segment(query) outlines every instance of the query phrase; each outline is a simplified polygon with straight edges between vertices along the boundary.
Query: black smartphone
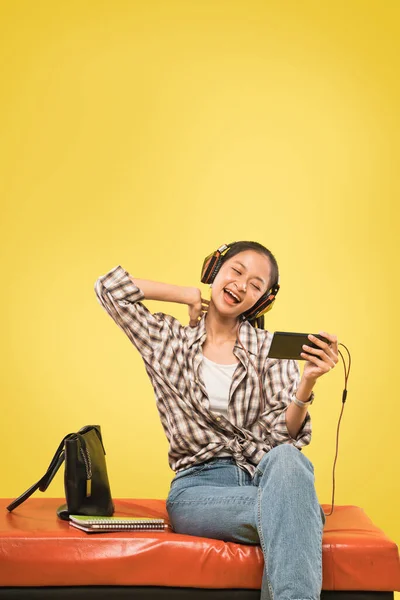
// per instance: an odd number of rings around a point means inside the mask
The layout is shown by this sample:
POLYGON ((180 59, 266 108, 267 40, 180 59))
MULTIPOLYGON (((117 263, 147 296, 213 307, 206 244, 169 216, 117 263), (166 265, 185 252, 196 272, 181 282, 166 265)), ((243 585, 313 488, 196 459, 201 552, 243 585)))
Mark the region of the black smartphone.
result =
MULTIPOLYGON (((271 344, 268 354, 269 359, 270 358, 305 360, 305 359, 299 355, 304 351, 302 347, 305 344, 313 348, 317 348, 319 347, 308 339, 309 334, 303 333, 279 332, 274 332, 271 344)), ((329 344, 329 340, 318 334, 312 334, 316 337, 329 344)))

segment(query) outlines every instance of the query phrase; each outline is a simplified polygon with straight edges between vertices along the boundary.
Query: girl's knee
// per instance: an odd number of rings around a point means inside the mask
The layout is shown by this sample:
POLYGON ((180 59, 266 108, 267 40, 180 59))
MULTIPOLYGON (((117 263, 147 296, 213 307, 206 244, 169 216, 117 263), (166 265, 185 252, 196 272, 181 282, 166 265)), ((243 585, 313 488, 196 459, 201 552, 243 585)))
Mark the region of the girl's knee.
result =
POLYGON ((294 446, 290 444, 281 444, 271 449, 261 460, 257 468, 261 474, 267 470, 273 468, 277 469, 283 473, 287 474, 291 472, 301 472, 305 470, 310 473, 314 474, 314 467, 310 460, 299 450, 294 446))

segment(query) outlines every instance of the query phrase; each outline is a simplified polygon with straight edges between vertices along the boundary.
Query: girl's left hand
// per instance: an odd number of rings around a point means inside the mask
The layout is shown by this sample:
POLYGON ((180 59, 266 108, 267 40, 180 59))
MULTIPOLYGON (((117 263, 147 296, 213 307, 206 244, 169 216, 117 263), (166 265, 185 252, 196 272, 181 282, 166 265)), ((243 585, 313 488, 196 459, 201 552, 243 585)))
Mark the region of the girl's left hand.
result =
POLYGON ((303 377, 310 380, 315 380, 335 367, 338 362, 338 341, 336 336, 324 332, 320 332, 320 335, 327 339, 328 343, 324 342, 313 335, 309 335, 308 337, 318 348, 313 348, 307 345, 303 345, 303 351, 300 355, 307 361, 304 366, 303 377))

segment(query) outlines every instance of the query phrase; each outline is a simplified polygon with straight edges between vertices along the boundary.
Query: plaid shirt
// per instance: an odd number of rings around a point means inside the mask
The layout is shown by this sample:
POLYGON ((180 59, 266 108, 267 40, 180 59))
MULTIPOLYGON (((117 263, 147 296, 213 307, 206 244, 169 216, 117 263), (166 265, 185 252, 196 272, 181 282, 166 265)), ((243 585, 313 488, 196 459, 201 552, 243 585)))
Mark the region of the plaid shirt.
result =
POLYGON ((297 389, 299 381, 299 368, 296 361, 271 359, 267 356, 272 337, 269 332, 254 328, 245 320, 240 329, 240 340, 249 353, 260 374, 267 404, 262 414, 260 407, 260 387, 258 377, 244 350, 236 340, 233 351, 239 362, 233 376, 229 396, 228 419, 220 414, 211 412, 206 389, 199 370, 202 362, 202 345, 206 338, 205 313, 195 327, 184 326, 174 317, 160 312, 152 314, 142 303, 145 294, 131 280, 128 273, 120 265, 96 281, 95 292, 101 304, 125 333, 140 353, 153 386, 161 422, 169 443, 169 465, 174 472, 205 461, 227 452, 231 453, 237 465, 254 475, 255 467, 267 451, 280 444, 289 443, 300 449, 309 443, 311 438, 311 424, 308 412, 296 439, 291 438, 286 425, 286 410, 297 389))

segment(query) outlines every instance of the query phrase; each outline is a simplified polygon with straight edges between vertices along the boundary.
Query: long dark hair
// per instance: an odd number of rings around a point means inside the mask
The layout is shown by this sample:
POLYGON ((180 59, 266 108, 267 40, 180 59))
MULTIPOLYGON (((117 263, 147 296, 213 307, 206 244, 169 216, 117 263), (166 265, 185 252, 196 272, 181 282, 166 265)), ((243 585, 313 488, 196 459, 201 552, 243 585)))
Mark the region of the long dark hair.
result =
MULTIPOLYGON (((268 283, 268 290, 270 290, 272 286, 278 283, 279 279, 279 268, 275 257, 270 250, 258 242, 248 241, 239 241, 231 244, 229 249, 221 258, 221 266, 225 262, 241 252, 248 250, 253 250, 268 257, 271 267, 270 281, 268 283)), ((251 320, 248 321, 253 327, 264 328, 264 318, 262 315, 260 318, 251 320)))

